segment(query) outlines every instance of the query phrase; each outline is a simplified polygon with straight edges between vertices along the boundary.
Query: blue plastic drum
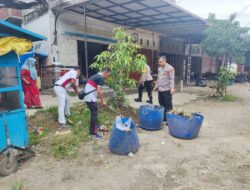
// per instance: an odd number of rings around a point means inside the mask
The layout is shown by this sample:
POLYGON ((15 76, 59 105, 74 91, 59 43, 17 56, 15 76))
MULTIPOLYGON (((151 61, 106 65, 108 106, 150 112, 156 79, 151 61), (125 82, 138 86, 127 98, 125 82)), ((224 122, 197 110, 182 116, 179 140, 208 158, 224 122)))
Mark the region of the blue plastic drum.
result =
MULTIPOLYGON (((131 131, 123 131, 119 129, 116 128, 114 124, 112 131, 109 143, 109 148, 111 152, 120 155, 127 155, 130 153, 136 153, 139 149, 140 145, 136 127, 134 123, 132 121, 131 126, 131 131)), ((123 118, 122 121, 124 123, 128 120, 127 118, 123 118)))
POLYGON ((168 112, 167 117, 167 121, 170 135, 174 137, 185 139, 193 139, 197 137, 198 135, 203 122, 204 118, 202 115, 198 114, 193 114, 193 116, 192 118, 188 118, 175 114, 169 114, 168 112))
POLYGON ((159 130, 162 128, 162 124, 164 116, 164 108, 160 106, 148 105, 142 105, 144 106, 140 106, 139 111, 139 124, 141 128, 148 130, 159 130))

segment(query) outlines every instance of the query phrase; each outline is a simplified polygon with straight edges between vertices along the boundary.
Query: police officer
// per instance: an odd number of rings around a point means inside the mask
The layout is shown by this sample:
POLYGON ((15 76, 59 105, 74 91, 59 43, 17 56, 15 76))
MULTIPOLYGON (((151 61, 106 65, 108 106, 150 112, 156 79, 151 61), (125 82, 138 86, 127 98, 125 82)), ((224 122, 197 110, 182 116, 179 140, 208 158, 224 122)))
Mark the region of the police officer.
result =
POLYGON ((169 64, 167 63, 166 58, 165 56, 161 56, 159 59, 159 66, 160 66, 158 74, 158 79, 155 86, 154 91, 158 91, 158 95, 159 103, 161 106, 165 108, 164 113, 164 121, 166 121, 166 113, 172 110, 173 108, 172 100, 172 96, 175 92, 175 71, 173 67, 169 64))
POLYGON ((136 99, 134 100, 137 102, 142 102, 143 91, 145 87, 146 88, 148 95, 149 100, 147 100, 147 104, 148 103, 152 104, 153 102, 152 92, 153 88, 152 86, 153 82, 153 78, 151 74, 151 70, 148 64, 145 66, 145 70, 142 73, 140 77, 139 83, 138 92, 139 97, 136 99))

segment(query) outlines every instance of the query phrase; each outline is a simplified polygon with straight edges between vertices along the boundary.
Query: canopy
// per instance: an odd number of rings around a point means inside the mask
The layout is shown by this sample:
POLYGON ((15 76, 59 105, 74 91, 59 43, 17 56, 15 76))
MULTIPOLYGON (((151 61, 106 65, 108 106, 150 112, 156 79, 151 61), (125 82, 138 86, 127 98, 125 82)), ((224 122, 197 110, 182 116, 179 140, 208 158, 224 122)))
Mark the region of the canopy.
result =
POLYGON ((46 3, 46 0, 14 0, 16 1, 10 0, 1 0, 0 3, 0 8, 1 6, 4 7, 18 9, 29 9, 39 4, 46 3))
POLYGON ((14 36, 19 38, 23 38, 34 42, 35 41, 39 41, 46 40, 46 37, 44 37, 40 35, 27 30, 15 25, 10 23, 3 20, 0 20, 0 37, 7 36, 14 36))
POLYGON ((164 0, 85 0, 81 2, 83 3, 73 4, 66 7, 56 7, 55 9, 59 11, 63 9, 69 10, 77 13, 84 14, 84 7, 86 4, 86 15, 93 18, 109 22, 116 24, 128 26, 134 28, 140 28, 155 32, 160 33, 166 36, 175 37, 187 37, 201 35, 203 29, 207 27, 206 21, 199 17, 191 13, 168 1, 164 0))

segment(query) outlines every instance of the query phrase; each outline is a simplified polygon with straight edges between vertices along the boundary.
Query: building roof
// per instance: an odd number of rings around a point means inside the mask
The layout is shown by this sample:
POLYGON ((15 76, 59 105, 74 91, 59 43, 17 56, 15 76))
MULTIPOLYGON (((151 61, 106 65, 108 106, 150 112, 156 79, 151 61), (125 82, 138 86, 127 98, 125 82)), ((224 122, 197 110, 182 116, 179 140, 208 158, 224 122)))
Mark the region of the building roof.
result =
POLYGON ((32 7, 42 3, 44 3, 47 1, 43 0, 14 0, 16 1, 10 0, 1 0, 0 5, 0 7, 10 8, 17 9, 28 9, 32 8, 32 7))
POLYGON ((44 37, 38 34, 32 32, 10 23, 3 20, 0 20, 0 37, 3 36, 14 36, 31 40, 32 41, 39 41, 46 40, 46 37, 44 37))
POLYGON ((72 11, 77 13, 84 14, 84 5, 86 5, 87 16, 100 20, 110 22, 115 24, 128 26, 134 28, 139 28, 163 34, 163 35, 173 37, 185 37, 201 35, 202 31, 207 27, 207 22, 201 18, 193 14, 170 2, 165 0, 83 0, 82 3, 74 4, 68 6, 63 9, 72 11))

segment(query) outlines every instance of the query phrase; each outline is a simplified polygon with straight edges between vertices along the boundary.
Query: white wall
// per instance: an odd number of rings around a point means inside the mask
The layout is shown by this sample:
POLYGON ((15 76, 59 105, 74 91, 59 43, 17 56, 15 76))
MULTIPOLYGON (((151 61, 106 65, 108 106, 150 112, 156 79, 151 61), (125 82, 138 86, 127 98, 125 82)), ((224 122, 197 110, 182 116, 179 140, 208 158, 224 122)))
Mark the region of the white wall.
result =
MULTIPOLYGON (((78 66, 77 44, 77 40, 81 40, 84 41, 84 16, 79 14, 71 13, 65 13, 60 16, 58 20, 58 48, 57 55, 58 61, 64 65, 71 66, 78 66), (72 36, 65 34, 69 32, 81 36, 72 36)), ((114 28, 119 26, 111 23, 105 22, 91 18, 87 18, 88 34, 90 34, 98 37, 102 37, 111 40, 112 38, 112 32, 114 28)), ((153 38, 153 33, 151 32, 139 29, 132 30, 130 29, 126 29, 129 34, 138 33, 139 37, 138 44, 143 48, 150 49, 159 50, 160 40, 159 34, 155 33, 154 36, 154 41, 153 38), (140 44, 141 37, 143 40, 143 45, 140 44), (155 47, 152 45, 155 40, 155 47), (149 40, 149 45, 147 45, 147 40, 149 40)), ((98 43, 109 44, 110 42, 94 39, 88 39, 89 42, 94 42, 98 43)))
MULTIPOLYGON (((64 65, 73 66, 78 65, 77 44, 77 40, 84 40, 83 36, 84 34, 84 16, 79 14, 71 13, 65 13, 59 16, 57 23, 58 39, 58 45, 52 45, 54 41, 54 23, 55 17, 50 10, 49 12, 43 15, 37 19, 28 23, 24 25, 24 29, 25 28, 42 35, 48 38, 47 42, 40 42, 34 43, 35 49, 39 52, 45 52, 49 54, 49 64, 55 61, 60 63, 64 65), (66 35, 66 32, 70 32, 75 34, 79 34, 81 36, 72 36, 66 35)), ((87 18, 88 34, 94 35, 98 37, 102 37, 111 40, 112 38, 112 32, 114 28, 119 26, 111 23, 105 22, 91 18, 87 18)), ((126 30, 129 34, 136 33, 140 36, 139 37, 138 44, 143 48, 150 49, 159 50, 160 42, 160 34, 154 33, 140 29, 130 29, 126 28, 126 30), (143 45, 140 44, 140 39, 143 39, 143 45), (155 46, 153 46, 153 41, 155 41, 155 46), (147 40, 149 41, 149 45, 147 44, 147 40)), ((88 39, 88 41, 106 44, 109 44, 110 42, 100 40, 92 39, 88 39)))
POLYGON ((50 14, 48 11, 47 13, 36 19, 28 23, 23 25, 24 28, 41 35, 46 37, 47 39, 47 41, 43 41, 35 42, 33 44, 34 49, 36 52, 47 53, 49 54, 49 60, 51 63, 51 40, 52 42, 51 36, 52 38, 51 31, 50 14))

